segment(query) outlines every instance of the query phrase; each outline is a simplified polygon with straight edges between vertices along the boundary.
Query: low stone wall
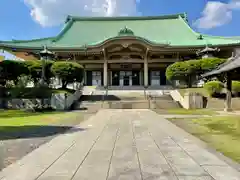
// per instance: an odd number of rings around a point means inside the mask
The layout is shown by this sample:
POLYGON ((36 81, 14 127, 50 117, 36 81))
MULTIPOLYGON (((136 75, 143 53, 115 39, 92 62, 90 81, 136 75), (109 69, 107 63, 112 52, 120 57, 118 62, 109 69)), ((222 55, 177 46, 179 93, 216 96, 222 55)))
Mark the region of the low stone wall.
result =
POLYGON ((62 93, 52 95, 51 102, 51 107, 57 110, 69 110, 74 102, 78 100, 81 96, 82 95, 82 91, 80 90, 76 90, 74 94, 70 94, 62 93))
POLYGON ((181 95, 178 90, 174 90, 170 92, 170 94, 174 100, 180 103, 183 108, 188 109, 202 109, 204 107, 203 102, 203 96, 197 93, 185 93, 184 96, 181 95))
POLYGON ((68 110, 75 101, 79 99, 81 95, 81 91, 79 90, 73 94, 69 94, 63 93, 53 94, 51 98, 47 99, 13 99, 7 100, 7 107, 11 109, 36 109, 34 108, 39 107, 42 105, 42 101, 45 105, 48 105, 54 109, 57 110, 68 110))
POLYGON ((189 105, 182 96, 179 92, 178 90, 174 90, 170 92, 171 97, 172 95, 173 100, 180 103, 183 108, 188 109, 189 107, 189 105))
MULTIPOLYGON (((35 107, 39 107, 41 105, 42 101, 42 99, 10 99, 12 100, 7 100, 7 107, 11 109, 34 109, 35 107)), ((49 103, 49 99, 43 99, 44 104, 48 104, 49 103)))
POLYGON ((65 109, 66 105, 66 102, 67 94, 63 93, 59 93, 57 94, 53 94, 51 98, 51 107, 56 110, 65 110, 66 108, 65 109))

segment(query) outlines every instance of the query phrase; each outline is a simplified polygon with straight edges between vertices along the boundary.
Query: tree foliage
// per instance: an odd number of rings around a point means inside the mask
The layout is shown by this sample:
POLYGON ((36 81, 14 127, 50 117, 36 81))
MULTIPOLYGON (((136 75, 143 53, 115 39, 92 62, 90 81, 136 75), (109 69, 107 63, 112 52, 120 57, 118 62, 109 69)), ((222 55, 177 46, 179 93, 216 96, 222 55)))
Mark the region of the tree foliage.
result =
POLYGON ((215 69, 220 65, 226 62, 226 59, 214 58, 204 58, 206 59, 202 59, 200 60, 201 68, 201 73, 204 73, 215 69))
MULTIPOLYGON (((26 61, 25 64, 26 62, 26 67, 27 67, 29 72, 29 76, 30 76, 34 83, 35 84, 37 84, 40 80, 42 76, 42 70, 43 62, 41 61, 26 61)), ((50 80, 53 76, 53 74, 51 70, 51 67, 53 63, 53 61, 48 61, 50 60, 44 62, 46 63, 44 64, 45 68, 45 79, 48 85, 50 82, 50 80)))
POLYGON ((12 80, 16 86, 18 79, 21 75, 26 75, 28 74, 28 70, 24 62, 15 60, 5 60, 0 62, 1 74, 1 79, 7 81, 12 80))
POLYGON ((192 60, 177 62, 169 66, 168 67, 166 70, 166 78, 170 81, 176 80, 180 80, 185 81, 188 85, 188 87, 191 87, 193 82, 198 79, 199 76, 204 73, 212 70, 216 68, 221 64, 227 61, 225 60, 227 59, 211 58, 204 58, 206 59, 196 60, 192 60))
POLYGON ((73 62, 67 62, 63 61, 61 62, 56 62, 52 64, 51 70, 55 76, 61 79, 62 83, 62 88, 66 88, 68 84, 76 82, 81 82, 83 78, 83 68, 80 64, 73 62))
POLYGON ((190 61, 185 61, 173 63, 172 65, 168 66, 168 68, 166 70, 166 78, 170 81, 176 80, 180 80, 185 81, 190 87, 192 82, 194 78, 195 79, 197 74, 199 73, 200 69, 200 61, 196 60, 188 60, 190 61))
POLYGON ((204 84, 204 89, 208 92, 210 96, 214 96, 216 94, 221 94, 222 91, 224 87, 224 84, 220 81, 210 81, 204 84))

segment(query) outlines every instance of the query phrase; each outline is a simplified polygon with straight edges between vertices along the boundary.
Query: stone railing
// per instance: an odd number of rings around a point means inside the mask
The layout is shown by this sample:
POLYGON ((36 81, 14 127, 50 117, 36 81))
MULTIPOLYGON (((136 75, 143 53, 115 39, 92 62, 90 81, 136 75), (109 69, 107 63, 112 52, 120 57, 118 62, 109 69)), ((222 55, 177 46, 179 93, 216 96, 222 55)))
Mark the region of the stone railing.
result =
POLYGON ((66 110, 70 109, 70 108, 75 101, 76 101, 81 97, 82 93, 81 89, 77 89, 79 90, 76 90, 74 94, 71 94, 69 97, 68 95, 66 99, 65 108, 66 110))
POLYGON ((182 95, 181 95, 178 90, 174 90, 170 92, 170 94, 174 100, 180 103, 183 108, 188 109, 199 109, 203 108, 203 96, 197 93, 192 93, 186 92, 183 97, 182 95))
POLYGON ((179 102, 183 108, 188 109, 188 105, 182 96, 179 92, 178 90, 172 90, 170 93, 170 94, 174 101, 179 102))
POLYGON ((51 100, 51 106, 53 109, 60 110, 69 110, 74 102, 78 100, 81 97, 82 93, 81 89, 77 89, 79 90, 76 90, 74 94, 70 94, 64 93, 53 94, 51 100))

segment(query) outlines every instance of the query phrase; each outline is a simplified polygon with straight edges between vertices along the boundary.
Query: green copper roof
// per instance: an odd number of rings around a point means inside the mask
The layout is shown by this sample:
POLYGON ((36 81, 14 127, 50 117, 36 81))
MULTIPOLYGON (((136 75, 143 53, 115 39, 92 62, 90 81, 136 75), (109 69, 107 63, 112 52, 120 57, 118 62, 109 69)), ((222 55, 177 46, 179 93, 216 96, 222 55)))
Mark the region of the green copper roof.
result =
POLYGON ((47 45, 47 46, 52 44, 52 42, 55 38, 56 37, 52 37, 48 38, 37 39, 27 40, 20 40, 4 41, 0 41, 0 47, 2 43, 3 44, 10 46, 20 46, 21 48, 21 46, 25 47, 23 46, 30 47, 41 47, 45 45, 47 45))
POLYGON ((62 31, 55 37, 26 41, 16 41, 0 42, 0 47, 3 46, 28 47, 40 47, 46 45, 53 48, 83 48, 87 46, 92 46, 100 44, 109 39, 121 38, 123 36, 130 36, 145 41, 145 42, 153 45, 168 44, 171 46, 205 46, 206 44, 211 45, 221 45, 236 44, 240 43, 240 37, 233 38, 235 37, 228 38, 204 35, 202 35, 192 30, 192 28, 188 25, 186 13, 166 16, 140 17, 75 17, 69 16, 62 31))

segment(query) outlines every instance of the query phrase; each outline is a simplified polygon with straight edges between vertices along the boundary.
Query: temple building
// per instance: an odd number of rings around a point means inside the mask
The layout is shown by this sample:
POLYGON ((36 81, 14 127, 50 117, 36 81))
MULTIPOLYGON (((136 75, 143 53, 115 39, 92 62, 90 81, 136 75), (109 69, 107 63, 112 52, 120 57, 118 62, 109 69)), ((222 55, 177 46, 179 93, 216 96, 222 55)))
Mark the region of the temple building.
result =
POLYGON ((46 46, 48 49, 56 54, 56 60, 61 60, 74 61, 83 65, 85 69, 84 81, 86 85, 107 86, 162 86, 168 84, 165 75, 166 68, 172 63, 179 61, 216 56, 216 57, 229 58, 234 50, 240 46, 240 37, 220 37, 201 34, 193 30, 188 23, 187 15, 184 13, 174 15, 143 17, 78 17, 68 16, 64 26, 60 33, 54 37, 38 39, 24 40, 0 41, 0 48, 12 53, 18 57, 27 60, 39 60, 39 52, 46 46))

